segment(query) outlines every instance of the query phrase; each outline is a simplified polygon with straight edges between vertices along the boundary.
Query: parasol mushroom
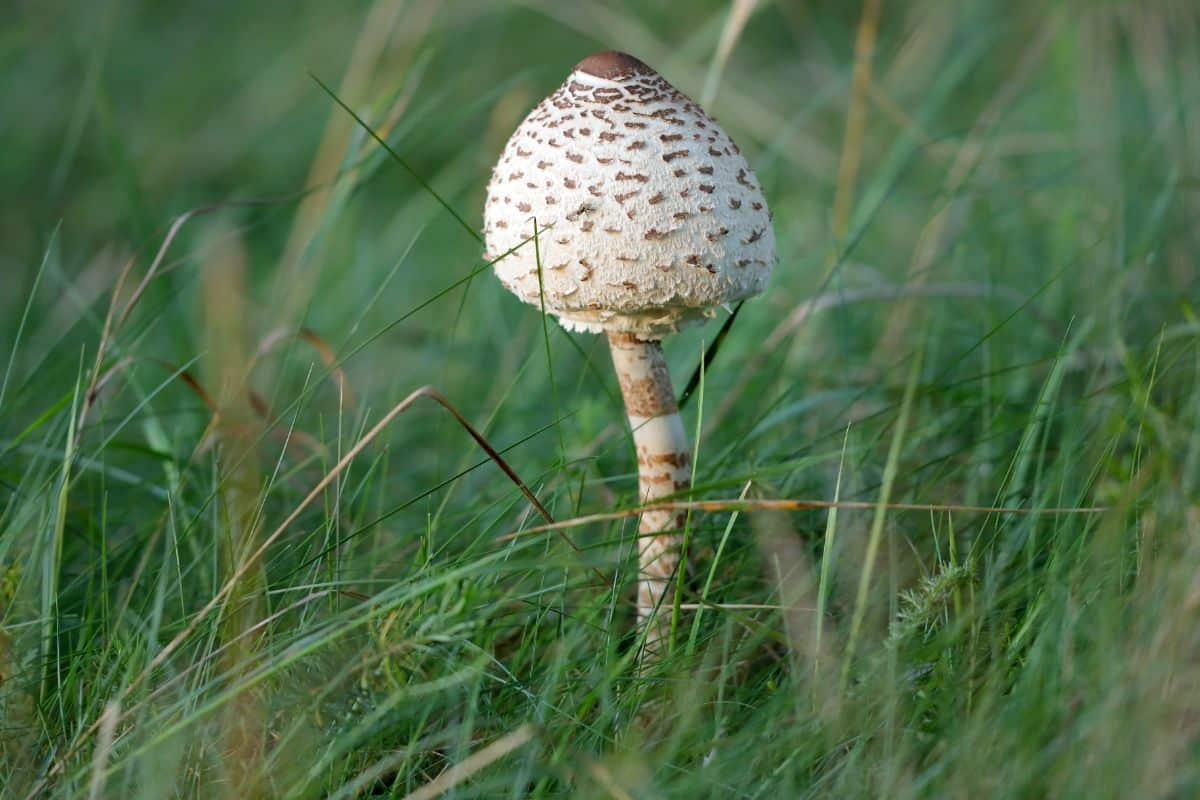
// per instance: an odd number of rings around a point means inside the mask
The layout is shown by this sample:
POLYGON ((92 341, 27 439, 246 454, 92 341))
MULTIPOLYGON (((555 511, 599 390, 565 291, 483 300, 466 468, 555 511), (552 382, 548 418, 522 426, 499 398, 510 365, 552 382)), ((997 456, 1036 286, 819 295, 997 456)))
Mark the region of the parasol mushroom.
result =
MULTIPOLYGON (((646 64, 627 54, 606 50, 579 62, 561 87, 535 107, 510 138, 493 171, 484 211, 486 245, 499 280, 521 300, 542 307, 569 330, 607 333, 637 452, 641 501, 646 504, 688 489, 691 481, 691 448, 679 413, 661 343, 664 336, 717 315, 717 308, 762 292, 777 257, 770 213, 754 173, 732 140, 707 113, 646 64), (537 246, 521 246, 536 235, 537 246)), ((645 512, 640 521, 638 623, 647 626, 647 646, 657 646, 668 629, 669 614, 656 614, 660 607, 671 605, 671 579, 680 565, 682 515, 662 510, 645 512)))

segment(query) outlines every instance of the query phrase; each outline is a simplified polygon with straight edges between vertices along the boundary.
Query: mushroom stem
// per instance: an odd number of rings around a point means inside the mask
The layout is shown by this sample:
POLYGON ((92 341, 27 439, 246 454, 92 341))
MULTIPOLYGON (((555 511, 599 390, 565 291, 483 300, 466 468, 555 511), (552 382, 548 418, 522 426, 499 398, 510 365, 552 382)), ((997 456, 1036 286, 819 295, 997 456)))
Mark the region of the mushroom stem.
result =
MULTIPOLYGON (((691 481, 691 449, 678 408, 660 340, 644 341, 630 334, 608 333, 610 346, 637 452, 640 500, 644 505, 689 488, 691 481)), ((686 512, 651 511, 642 515, 639 526, 639 570, 637 609, 639 626, 647 627, 646 646, 651 651, 659 649, 669 633, 673 599, 672 584, 680 564, 681 532, 686 521, 686 512)))

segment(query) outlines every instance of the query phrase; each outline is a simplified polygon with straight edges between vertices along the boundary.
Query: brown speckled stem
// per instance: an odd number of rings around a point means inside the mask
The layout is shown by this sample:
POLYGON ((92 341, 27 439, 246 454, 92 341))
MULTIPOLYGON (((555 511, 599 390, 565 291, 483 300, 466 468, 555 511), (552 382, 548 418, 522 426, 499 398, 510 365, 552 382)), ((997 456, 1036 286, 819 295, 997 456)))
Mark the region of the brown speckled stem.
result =
MULTIPOLYGON (((637 451, 640 501, 645 505, 689 488, 691 479, 691 449, 676 402, 668 369, 659 341, 644 341, 627 334, 610 333, 608 337, 637 451)), ((680 564, 680 546, 687 512, 651 511, 642 515, 639 527, 639 572, 637 607, 639 626, 647 626, 646 645, 649 651, 661 650, 669 631, 673 601, 672 587, 680 564)))

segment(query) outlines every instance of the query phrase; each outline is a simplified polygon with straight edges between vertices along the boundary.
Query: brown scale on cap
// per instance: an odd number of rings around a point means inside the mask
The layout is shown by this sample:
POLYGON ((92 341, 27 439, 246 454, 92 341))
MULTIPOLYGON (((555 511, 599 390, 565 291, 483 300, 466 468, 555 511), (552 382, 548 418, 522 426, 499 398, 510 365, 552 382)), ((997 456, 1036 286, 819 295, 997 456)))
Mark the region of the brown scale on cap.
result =
POLYGON ((636 75, 655 75, 655 71, 643 62, 631 55, 622 52, 609 50, 598 52, 588 56, 576 65, 575 70, 582 73, 609 80, 617 80, 636 75))

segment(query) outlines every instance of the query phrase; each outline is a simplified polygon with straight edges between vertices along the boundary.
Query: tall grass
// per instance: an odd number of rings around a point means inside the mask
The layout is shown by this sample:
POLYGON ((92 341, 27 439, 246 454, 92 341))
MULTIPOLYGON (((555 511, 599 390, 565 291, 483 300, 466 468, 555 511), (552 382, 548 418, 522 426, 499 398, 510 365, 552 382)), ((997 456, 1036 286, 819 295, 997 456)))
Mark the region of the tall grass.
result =
MULTIPOLYGON (((379 0, 346 8, 311 2, 251 10, 229 3, 27 6, 0 35, 4 108, 0 285, 0 783, 4 797, 705 796, 1192 797, 1200 791, 1200 265, 1200 13, 1189 3, 687 3, 494 3, 379 0), (550 327, 497 286, 474 238, 441 203, 474 225, 491 163, 519 118, 585 53, 609 45, 633 51, 710 106, 750 156, 774 209, 781 259, 768 296, 746 304, 702 374, 685 413, 700 442, 688 530, 690 560, 668 656, 639 668, 632 615, 636 516, 636 472, 604 341, 550 327), (309 77, 309 70, 389 145, 391 154, 309 77)), ((682 386, 717 333, 717 325, 676 336, 666 351, 682 386)))

